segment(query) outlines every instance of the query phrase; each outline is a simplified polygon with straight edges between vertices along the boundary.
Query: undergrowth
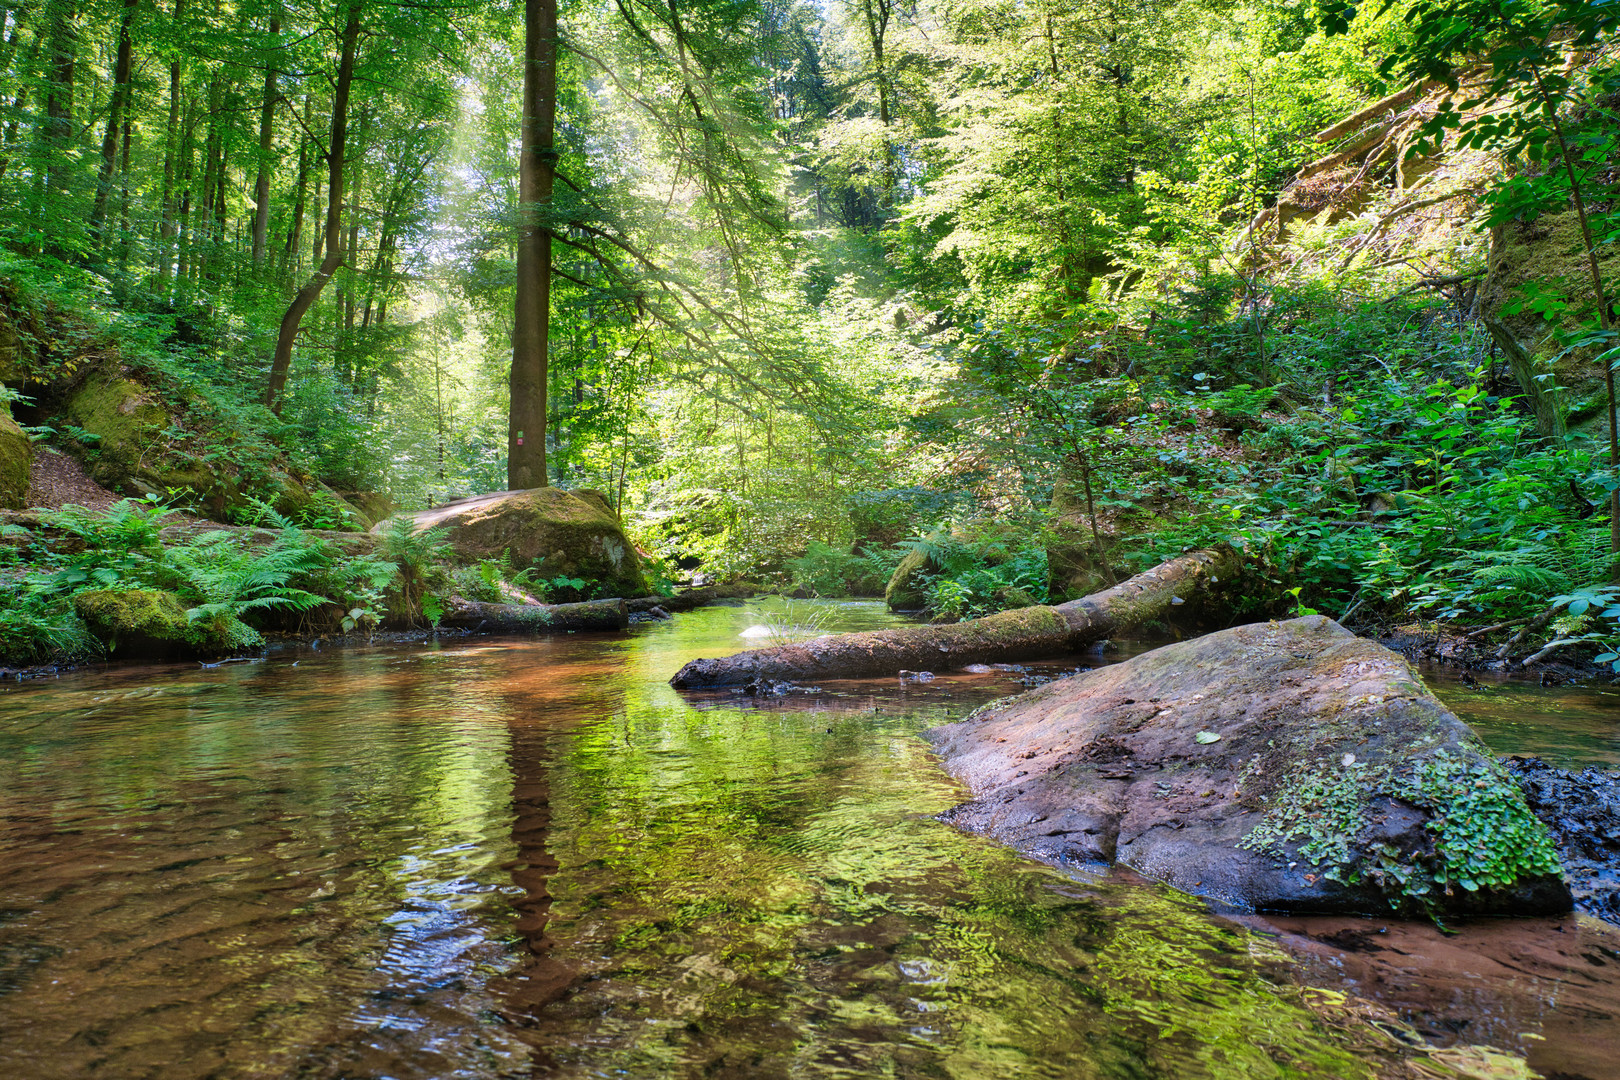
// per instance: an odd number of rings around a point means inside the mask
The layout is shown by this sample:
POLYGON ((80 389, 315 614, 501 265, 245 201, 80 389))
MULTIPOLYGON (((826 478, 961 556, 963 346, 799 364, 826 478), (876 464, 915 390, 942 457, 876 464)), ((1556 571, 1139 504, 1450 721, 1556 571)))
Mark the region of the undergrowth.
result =
POLYGON ((174 595, 193 622, 223 619, 251 631, 239 644, 257 644, 259 629, 282 628, 349 631, 374 628, 392 614, 406 622, 435 621, 443 603, 430 589, 436 575, 430 564, 443 542, 440 535, 385 536, 377 554, 346 554, 325 538, 314 536, 266 506, 258 517, 269 535, 216 530, 165 540, 161 535, 173 511, 155 500, 123 500, 101 514, 73 507, 43 515, 39 533, 13 524, 0 530, 0 656, 16 662, 88 655, 102 648, 75 613, 73 599, 83 593, 107 590, 159 590, 174 595))

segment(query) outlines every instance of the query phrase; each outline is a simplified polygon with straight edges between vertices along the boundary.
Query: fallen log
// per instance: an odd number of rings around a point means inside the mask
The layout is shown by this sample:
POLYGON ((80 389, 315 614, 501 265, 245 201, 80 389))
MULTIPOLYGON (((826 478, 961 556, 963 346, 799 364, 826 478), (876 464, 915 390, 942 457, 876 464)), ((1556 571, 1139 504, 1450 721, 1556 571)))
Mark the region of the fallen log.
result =
POLYGON ((560 633, 578 631, 618 631, 628 627, 628 612, 626 600, 619 598, 555 605, 529 605, 485 603, 451 598, 441 619, 441 625, 458 628, 479 629, 501 633, 560 633))
POLYGON ((765 590, 756 583, 743 582, 707 586, 685 590, 668 597, 649 596, 627 600, 629 612, 647 612, 658 606, 667 612, 684 612, 725 599, 744 599, 758 595, 765 590))
POLYGON ((729 657, 691 660, 670 681, 675 688, 697 689, 750 683, 759 679, 811 680, 892 675, 906 669, 938 671, 980 663, 1007 662, 1053 656, 1159 621, 1224 578, 1237 578, 1246 559, 1241 553, 1225 550, 1197 552, 1174 559, 1101 592, 1056 606, 1033 606, 955 624, 920 626, 825 636, 805 642, 742 652, 729 657))

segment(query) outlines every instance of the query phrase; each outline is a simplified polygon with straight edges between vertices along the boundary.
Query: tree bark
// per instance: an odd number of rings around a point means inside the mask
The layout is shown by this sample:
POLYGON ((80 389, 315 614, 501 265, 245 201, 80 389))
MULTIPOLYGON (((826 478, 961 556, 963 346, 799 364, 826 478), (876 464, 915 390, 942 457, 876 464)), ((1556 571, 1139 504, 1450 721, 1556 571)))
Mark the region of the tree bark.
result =
POLYGON ((545 449, 546 436, 551 259, 552 233, 537 220, 541 207, 551 199, 557 156, 555 147, 557 0, 525 0, 525 70, 522 129, 519 169, 522 230, 518 239, 513 334, 513 355, 509 380, 508 489, 519 490, 548 486, 545 449))
MULTIPOLYGON (((157 247, 157 278, 160 291, 166 287, 172 271, 171 244, 176 234, 175 184, 179 151, 181 79, 182 72, 180 55, 177 50, 169 64, 169 84, 168 113, 165 141, 160 222, 157 247)), ((173 16, 174 27, 177 32, 184 13, 184 0, 175 0, 173 16)))
MULTIPOLYGON (((283 252, 281 273, 284 277, 297 272, 302 263, 302 240, 306 201, 308 192, 309 156, 312 140, 307 135, 300 140, 299 157, 292 220, 283 252)), ((305 94, 303 115, 305 128, 311 113, 310 96, 305 94)))
MULTIPOLYGON (((43 123, 45 155, 46 205, 41 208, 53 220, 47 231, 68 219, 68 207, 59 203, 68 197, 72 167, 71 150, 74 139, 73 101, 77 55, 77 9, 72 0, 56 0, 50 6, 50 23, 45 117, 43 123)), ((54 249, 59 235, 46 244, 54 249)))
POLYGON ((90 220, 92 239, 98 250, 104 245, 103 230, 117 162, 120 136, 131 98, 132 38, 132 24, 139 0, 125 0, 118 37, 113 85, 107 122, 101 148, 101 160, 94 203, 90 220))
MULTIPOLYGON (((255 212, 252 235, 252 263, 255 269, 263 268, 268 234, 271 156, 274 130, 273 124, 279 74, 275 62, 267 59, 261 102, 257 170, 255 186, 255 212)), ((278 12, 270 17, 269 28, 272 49, 279 46, 280 16, 278 12)))
POLYGON ((1015 610, 951 625, 913 627, 828 636, 803 643, 743 652, 729 657, 688 662, 670 681, 678 689, 698 689, 748 683, 760 679, 814 680, 894 675, 903 670, 944 670, 976 663, 1010 662, 1061 655, 1109 637, 1164 620, 1172 611, 1225 578, 1237 578, 1244 564, 1244 556, 1232 551, 1202 551, 1171 560, 1106 590, 1055 607, 1041 606, 1015 610))
POLYGON ((481 629, 503 633, 558 633, 578 631, 617 631, 628 627, 628 613, 626 600, 618 598, 558 605, 528 605, 483 603, 454 598, 449 603, 441 620, 443 626, 481 629))
POLYGON ((319 297, 325 286, 341 265, 344 258, 342 220, 348 107, 360 24, 360 0, 350 0, 341 39, 341 56, 334 94, 328 150, 328 204, 325 231, 325 255, 309 280, 294 297, 281 322, 264 399, 264 404, 279 416, 283 402, 283 392, 290 368, 293 347, 303 316, 319 297))

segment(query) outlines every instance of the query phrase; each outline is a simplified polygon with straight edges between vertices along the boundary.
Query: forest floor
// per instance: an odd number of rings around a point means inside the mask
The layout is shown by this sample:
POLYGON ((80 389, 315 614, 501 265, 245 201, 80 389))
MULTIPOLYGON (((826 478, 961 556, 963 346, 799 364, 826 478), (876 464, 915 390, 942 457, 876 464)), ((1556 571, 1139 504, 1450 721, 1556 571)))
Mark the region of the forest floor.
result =
POLYGON ((44 445, 37 445, 30 470, 29 508, 58 510, 69 504, 103 512, 122 498, 96 483, 77 459, 44 445))

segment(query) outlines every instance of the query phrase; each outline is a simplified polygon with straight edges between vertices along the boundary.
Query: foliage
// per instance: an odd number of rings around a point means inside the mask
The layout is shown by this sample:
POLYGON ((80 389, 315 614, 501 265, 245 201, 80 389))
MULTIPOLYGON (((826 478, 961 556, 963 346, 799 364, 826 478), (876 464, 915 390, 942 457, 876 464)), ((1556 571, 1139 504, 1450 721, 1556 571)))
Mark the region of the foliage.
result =
POLYGON ((86 591, 156 589, 176 596, 191 621, 228 623, 243 646, 262 643, 257 630, 286 624, 287 618, 344 632, 375 629, 397 605, 402 621, 433 620, 443 601, 425 590, 439 583, 443 536, 434 534, 384 535, 376 555, 344 555, 328 540, 310 534, 261 505, 259 519, 275 527, 268 533, 215 529, 164 538, 161 531, 173 511, 154 500, 122 501, 102 514, 75 508, 45 516, 45 536, 12 526, 0 562, 7 589, 0 603, 0 655, 16 660, 85 655, 99 647, 73 613, 73 597, 86 591))
POLYGON ((784 599, 778 608, 755 610, 751 609, 745 614, 756 624, 766 628, 770 638, 779 643, 788 643, 814 638, 824 633, 824 628, 834 613, 835 608, 804 603, 790 599, 784 599))
POLYGON ((413 520, 400 516, 390 519, 379 538, 378 553, 382 560, 394 566, 397 573, 395 588, 406 620, 413 622, 419 617, 436 626, 443 612, 443 600, 432 591, 448 584, 438 566, 448 548, 449 529, 444 527, 418 530, 413 520))
POLYGON ((1046 602, 1048 573, 1046 549, 1024 537, 1002 530, 988 530, 975 535, 963 529, 944 529, 906 543, 906 550, 923 553, 930 568, 919 575, 928 598, 927 609, 937 617, 949 620, 974 618, 1007 609, 1046 602))
POLYGON ((880 596, 902 553, 896 549, 882 550, 868 547, 857 553, 841 551, 814 539, 808 545, 804 555, 785 560, 784 565, 792 586, 819 597, 862 596, 880 596))
POLYGON ((1430 756, 1393 767, 1356 761, 1310 767, 1281 786, 1269 801, 1262 821, 1244 837, 1239 846, 1281 858, 1293 856, 1285 845, 1294 845, 1298 856, 1330 880, 1354 885, 1370 879, 1388 892, 1393 907, 1411 904, 1433 913, 1453 890, 1507 889, 1519 881, 1561 872, 1556 849, 1545 827, 1530 813, 1518 788, 1497 762, 1482 758, 1471 763, 1440 749, 1430 756), (1360 838, 1369 827, 1368 805, 1378 797, 1394 798, 1429 811, 1433 851, 1403 851, 1386 842, 1366 846, 1360 838))

